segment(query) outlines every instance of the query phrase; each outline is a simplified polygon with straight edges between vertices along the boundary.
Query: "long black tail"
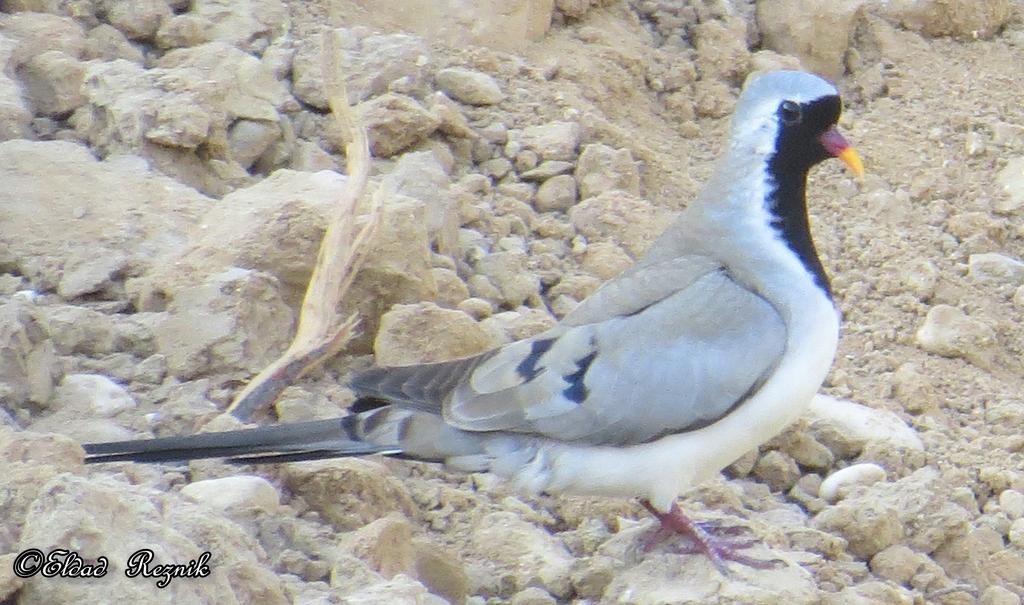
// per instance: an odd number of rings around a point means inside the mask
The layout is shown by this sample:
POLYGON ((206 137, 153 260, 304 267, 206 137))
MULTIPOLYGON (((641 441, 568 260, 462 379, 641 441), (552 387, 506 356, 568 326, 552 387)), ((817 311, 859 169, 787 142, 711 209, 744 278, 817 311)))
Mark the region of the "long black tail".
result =
POLYGON ((286 462, 375 454, 395 455, 403 453, 401 448, 362 441, 359 437, 361 420, 355 415, 340 418, 221 432, 215 432, 186 436, 102 443, 85 444, 86 463, 98 463, 124 461, 152 463, 210 458, 226 458, 228 462, 241 463, 286 462))

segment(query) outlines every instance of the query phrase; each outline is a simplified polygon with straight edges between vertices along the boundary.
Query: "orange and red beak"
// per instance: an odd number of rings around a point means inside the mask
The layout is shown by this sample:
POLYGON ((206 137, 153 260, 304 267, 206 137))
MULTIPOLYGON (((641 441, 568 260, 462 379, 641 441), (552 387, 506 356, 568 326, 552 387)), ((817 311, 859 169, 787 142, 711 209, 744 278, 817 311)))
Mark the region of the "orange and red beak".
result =
POLYGON ((823 147, 828 153, 844 162, 855 175, 859 179, 863 178, 864 174, 863 164, 860 157, 854 149, 840 133, 834 127, 825 132, 819 139, 823 147))

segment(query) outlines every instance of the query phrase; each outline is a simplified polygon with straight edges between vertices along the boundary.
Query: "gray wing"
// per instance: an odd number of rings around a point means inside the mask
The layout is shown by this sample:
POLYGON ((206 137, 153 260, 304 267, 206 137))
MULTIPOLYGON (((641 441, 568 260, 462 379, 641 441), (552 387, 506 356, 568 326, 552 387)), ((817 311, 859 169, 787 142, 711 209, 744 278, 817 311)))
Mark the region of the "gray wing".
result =
POLYGON ((352 382, 358 393, 387 399, 401 406, 439 411, 450 426, 469 431, 508 431, 537 434, 561 440, 603 444, 641 443, 668 433, 706 426, 730 411, 773 370, 785 347, 785 326, 772 305, 732 280, 717 264, 701 257, 686 257, 631 270, 600 288, 552 330, 474 358, 423 366, 375 369, 352 382))

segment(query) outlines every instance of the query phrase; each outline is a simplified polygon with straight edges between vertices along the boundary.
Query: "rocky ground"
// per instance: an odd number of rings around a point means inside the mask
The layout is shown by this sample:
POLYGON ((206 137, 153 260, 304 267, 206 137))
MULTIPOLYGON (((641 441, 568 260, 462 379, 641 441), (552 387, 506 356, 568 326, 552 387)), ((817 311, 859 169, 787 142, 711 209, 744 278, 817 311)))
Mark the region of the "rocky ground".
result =
POLYGON ((205 0, 5 0, 0 17, 0 447, 0 600, 5 603, 510 603, 518 605, 565 603, 1019 604, 1024 594, 1024 327, 1024 110, 1022 5, 1011 0, 771 1, 564 0, 495 2, 205 0), (636 502, 516 495, 488 476, 451 476, 430 465, 376 458, 237 468, 213 463, 155 467, 123 464, 84 468, 79 443, 232 426, 220 413, 243 384, 287 346, 327 213, 343 185, 344 143, 325 107, 319 34, 327 27, 344 28, 344 63, 350 96, 369 128, 375 155, 372 187, 388 191, 383 227, 345 305, 362 317, 363 335, 321 370, 285 392, 273 411, 281 421, 337 416, 352 401, 343 381, 351 366, 406 363, 465 355, 542 330, 634 259, 699 189, 722 142, 739 84, 752 70, 801 65, 836 80, 847 102, 842 127, 864 156, 869 177, 859 186, 833 162, 813 174, 810 202, 815 235, 846 321, 834 371, 804 420, 683 500, 694 516, 747 527, 765 543, 752 554, 787 562, 775 570, 738 569, 722 578, 704 558, 641 547, 650 523, 636 502), (87 560, 108 556, 112 570, 104 579, 16 578, 11 570, 17 552, 70 547, 87 560), (157 562, 186 562, 210 550, 212 574, 204 580, 174 579, 167 588, 121 573, 130 553, 152 548, 157 562))

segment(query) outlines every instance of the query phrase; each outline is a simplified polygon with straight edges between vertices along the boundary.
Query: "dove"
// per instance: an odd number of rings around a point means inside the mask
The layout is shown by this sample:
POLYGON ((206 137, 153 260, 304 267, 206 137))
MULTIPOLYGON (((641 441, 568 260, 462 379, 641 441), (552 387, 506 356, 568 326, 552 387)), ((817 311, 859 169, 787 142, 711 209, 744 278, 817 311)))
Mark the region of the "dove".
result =
POLYGON ((829 158, 840 158, 858 178, 864 173, 860 157, 836 128, 842 103, 836 87, 815 75, 797 71, 777 71, 751 76, 737 99, 728 141, 708 182, 636 264, 604 284, 549 330, 469 358, 403 367, 377 367, 352 375, 349 385, 358 398, 345 417, 224 432, 85 445, 87 463, 123 461, 158 462, 217 457, 240 463, 272 463, 375 454, 442 463, 454 471, 495 473, 525 493, 556 493, 635 498, 670 532, 684 535, 721 570, 726 560, 756 566, 766 563, 738 552, 747 546, 717 536, 715 527, 693 521, 682 512, 676 500, 797 420, 823 383, 837 349, 841 320, 811 234, 805 194, 809 169, 829 158))

